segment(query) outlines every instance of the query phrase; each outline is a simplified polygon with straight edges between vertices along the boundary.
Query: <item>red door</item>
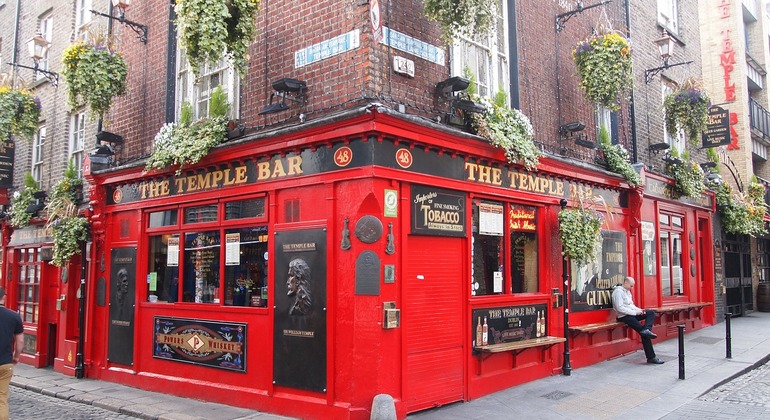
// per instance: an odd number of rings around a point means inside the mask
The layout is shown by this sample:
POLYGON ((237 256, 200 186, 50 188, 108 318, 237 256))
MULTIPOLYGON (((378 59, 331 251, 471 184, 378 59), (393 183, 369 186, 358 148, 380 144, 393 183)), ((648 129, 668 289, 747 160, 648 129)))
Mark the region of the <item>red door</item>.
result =
POLYGON ((421 236, 409 236, 405 272, 404 323, 406 362, 404 400, 409 412, 463 400, 464 354, 465 337, 463 323, 463 303, 465 296, 463 285, 468 285, 468 279, 463 282, 465 239, 421 236))

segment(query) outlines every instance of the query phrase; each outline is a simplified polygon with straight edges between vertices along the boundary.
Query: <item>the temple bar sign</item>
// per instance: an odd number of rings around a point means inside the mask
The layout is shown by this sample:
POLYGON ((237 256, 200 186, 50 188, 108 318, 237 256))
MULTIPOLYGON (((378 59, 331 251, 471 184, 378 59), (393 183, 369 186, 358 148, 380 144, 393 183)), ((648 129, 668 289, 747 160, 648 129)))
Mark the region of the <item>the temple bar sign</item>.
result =
POLYGON ((730 120, 729 111, 719 106, 713 106, 709 107, 707 125, 702 137, 702 148, 710 148, 730 144, 731 140, 730 129, 730 120))

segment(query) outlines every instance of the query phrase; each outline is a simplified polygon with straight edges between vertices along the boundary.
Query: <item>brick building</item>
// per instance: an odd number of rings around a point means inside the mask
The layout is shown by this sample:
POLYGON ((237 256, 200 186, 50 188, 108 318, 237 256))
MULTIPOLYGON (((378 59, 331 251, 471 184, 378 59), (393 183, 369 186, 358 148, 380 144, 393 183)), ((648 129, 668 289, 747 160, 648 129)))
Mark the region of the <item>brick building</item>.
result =
MULTIPOLYGON (((118 98, 100 129, 121 137, 108 160, 85 158, 82 171, 89 184, 91 239, 87 253, 83 341, 77 335, 49 347, 57 369, 73 373, 77 364, 71 355, 82 347, 85 376, 289 415, 314 418, 367 418, 375 394, 392 394, 399 416, 442 404, 473 399, 504 388, 636 350, 639 337, 615 321, 608 298, 612 285, 627 274, 639 279, 637 303, 663 312, 657 334, 671 338, 680 322, 694 329, 714 322, 712 250, 713 193, 691 200, 673 198, 659 156, 648 151, 664 137, 656 106, 662 101, 663 86, 699 70, 697 21, 680 2, 682 59, 695 61, 645 83, 645 70, 660 64, 651 41, 661 34, 661 19, 635 1, 578 6, 564 1, 498 1, 490 36, 445 42, 438 25, 425 17, 422 1, 262 1, 255 21, 259 33, 248 49, 248 71, 240 76, 227 62, 207 63, 195 79, 177 39, 172 2, 145 0, 126 9, 125 18, 148 27, 145 44, 131 27, 114 22, 108 26, 129 66, 127 94, 118 98), (470 76, 479 95, 492 98, 499 92, 531 120, 541 157, 536 171, 508 161, 503 152, 469 130, 450 87, 451 76, 470 76), (615 113, 584 99, 571 55, 577 44, 596 30, 617 31, 633 40, 634 90, 615 113), (194 165, 146 171, 155 136, 164 124, 179 121, 183 102, 191 103, 196 118, 206 118, 213 89, 221 85, 231 104, 229 138, 194 165), (601 256, 596 264, 579 266, 562 260, 557 215, 562 208, 580 206, 579 193, 601 196, 606 205, 601 256), (646 163, 646 189, 636 188, 608 169, 593 146, 603 125, 614 142, 631 150, 632 162, 646 163)), ((76 302, 76 282, 38 261, 30 265, 51 270, 39 280, 65 306, 57 312, 51 295, 37 302, 51 314, 50 324, 61 324, 76 302)), ((10 242, 4 284, 16 292, 21 244, 10 242)), ((30 347, 24 359, 42 366, 51 358, 30 347)), ((79 278, 74 260, 68 277, 79 278)), ((106 15, 119 12, 104 5, 106 15)))

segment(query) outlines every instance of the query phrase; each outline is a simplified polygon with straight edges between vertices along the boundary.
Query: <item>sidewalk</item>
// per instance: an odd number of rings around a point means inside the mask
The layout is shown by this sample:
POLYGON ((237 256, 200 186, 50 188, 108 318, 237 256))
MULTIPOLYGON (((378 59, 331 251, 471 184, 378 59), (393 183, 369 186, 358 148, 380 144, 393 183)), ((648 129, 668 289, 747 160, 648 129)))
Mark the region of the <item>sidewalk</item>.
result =
MULTIPOLYGON (((641 349, 634 353, 595 365, 573 370, 570 376, 557 375, 518 386, 465 403, 458 403, 410 415, 409 420, 512 419, 516 418, 539 419, 596 419, 626 417, 637 419, 656 419, 661 418, 713 388, 764 363, 770 356, 770 313, 755 312, 732 320, 732 359, 725 359, 725 322, 685 335, 686 380, 678 380, 678 339, 654 343, 657 356, 667 362, 663 365, 648 365, 641 349)), ((37 369, 20 363, 15 369, 12 385, 48 395, 146 419, 175 420, 215 419, 219 420, 250 419, 273 420, 288 418, 255 411, 141 390, 113 383, 87 379, 80 380, 46 369, 37 369)))
POLYGON ((637 352, 598 364, 573 370, 570 376, 553 376, 511 388, 465 403, 458 403, 410 415, 409 420, 459 420, 487 418, 502 419, 524 418, 529 419, 606 419, 613 418, 660 419, 715 387, 759 366, 770 358, 770 313, 755 312, 747 316, 735 318, 731 321, 732 359, 726 359, 725 322, 713 326, 685 334, 685 380, 679 380, 678 342, 676 338, 661 342, 653 340, 658 357, 667 362, 662 365, 648 365, 640 344, 637 352))

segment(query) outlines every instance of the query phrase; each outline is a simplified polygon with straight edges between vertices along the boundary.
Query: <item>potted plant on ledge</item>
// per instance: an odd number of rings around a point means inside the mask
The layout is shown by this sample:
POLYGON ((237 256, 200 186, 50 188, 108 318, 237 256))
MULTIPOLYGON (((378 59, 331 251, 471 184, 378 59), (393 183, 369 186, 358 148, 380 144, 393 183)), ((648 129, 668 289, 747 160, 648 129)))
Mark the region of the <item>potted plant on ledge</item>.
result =
POLYGON ((612 32, 604 34, 595 34, 580 42, 572 53, 580 78, 580 87, 588 100, 606 107, 614 111, 618 110, 622 93, 631 87, 633 81, 632 74, 631 49, 627 39, 616 32, 612 32))
POLYGON ((77 216, 77 198, 83 182, 77 177, 77 172, 71 159, 62 178, 52 188, 47 207, 49 216, 47 225, 53 239, 53 256, 51 264, 60 267, 66 266, 72 257, 80 253, 82 242, 87 239, 88 225, 88 219, 77 216))
POLYGON ((41 192, 39 185, 29 172, 25 176, 25 184, 24 188, 14 192, 11 200, 9 212, 11 226, 17 228, 21 228, 29 225, 32 215, 29 209, 34 203, 37 195, 41 192))
POLYGON ((189 102, 183 105, 179 123, 168 123, 163 126, 156 135, 152 154, 147 161, 145 167, 146 171, 164 169, 170 166, 178 165, 176 173, 180 174, 184 166, 195 164, 208 154, 210 149, 224 141, 228 133, 228 116, 230 108, 226 95, 220 85, 212 93, 209 108, 209 117, 193 122, 193 111, 189 102))
POLYGON ((612 145, 607 129, 603 125, 600 129, 598 146, 607 164, 609 169, 613 172, 623 176, 632 187, 638 187, 642 182, 640 174, 636 172, 630 163, 628 151, 619 144, 612 145))

